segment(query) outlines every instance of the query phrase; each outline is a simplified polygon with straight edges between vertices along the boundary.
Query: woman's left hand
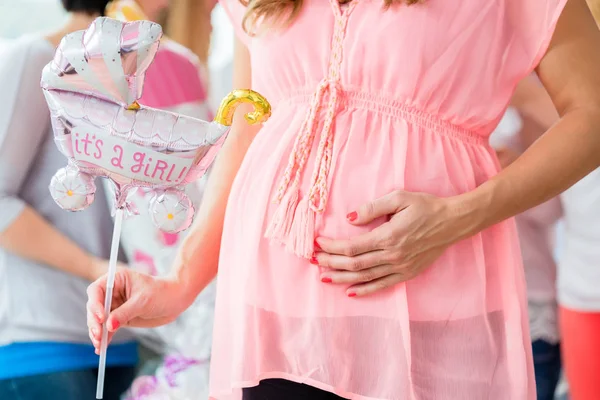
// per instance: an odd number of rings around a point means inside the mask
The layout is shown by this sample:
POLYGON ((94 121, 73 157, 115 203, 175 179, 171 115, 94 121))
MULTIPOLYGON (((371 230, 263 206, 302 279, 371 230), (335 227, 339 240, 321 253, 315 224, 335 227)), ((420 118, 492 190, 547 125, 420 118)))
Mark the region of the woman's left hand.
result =
POLYGON ((317 238, 316 243, 317 250, 311 262, 330 269, 321 273, 321 282, 350 285, 346 292, 350 297, 367 295, 414 278, 427 268, 452 244, 469 235, 469 230, 473 224, 458 212, 460 208, 455 206, 457 199, 441 198, 427 194, 395 191, 361 207, 347 216, 348 222, 354 225, 364 225, 380 217, 390 217, 388 221, 370 232, 345 240, 337 240, 321 237, 317 238))

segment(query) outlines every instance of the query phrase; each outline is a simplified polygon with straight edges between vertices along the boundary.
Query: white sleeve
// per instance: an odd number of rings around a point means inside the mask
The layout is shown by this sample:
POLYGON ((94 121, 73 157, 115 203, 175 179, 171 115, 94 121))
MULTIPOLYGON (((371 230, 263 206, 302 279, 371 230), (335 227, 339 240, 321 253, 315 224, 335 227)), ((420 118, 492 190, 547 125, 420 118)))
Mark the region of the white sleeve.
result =
POLYGON ((491 147, 497 150, 504 148, 512 148, 517 140, 517 137, 523 126, 523 121, 518 111, 513 107, 508 107, 500 122, 494 131, 490 136, 489 141, 491 147))
POLYGON ((0 105, 0 232, 4 231, 21 213, 25 205, 20 196, 22 186, 27 177, 31 166, 35 161, 39 146, 47 133, 50 122, 48 108, 40 86, 41 71, 48 60, 48 51, 38 51, 35 43, 29 46, 13 46, 1 53, 0 62, 0 105))

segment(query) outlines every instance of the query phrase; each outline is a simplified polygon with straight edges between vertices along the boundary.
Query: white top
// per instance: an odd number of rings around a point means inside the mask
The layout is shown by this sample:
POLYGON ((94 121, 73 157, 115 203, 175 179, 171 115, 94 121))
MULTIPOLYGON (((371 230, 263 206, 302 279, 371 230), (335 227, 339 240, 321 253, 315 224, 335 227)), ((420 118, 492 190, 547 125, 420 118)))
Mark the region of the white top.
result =
POLYGON ((564 306, 579 311, 587 311, 600 312, 600 169, 597 169, 561 195, 565 217, 564 244, 559 262, 558 283, 558 293, 559 303, 564 306))
MULTIPOLYGON (((542 339, 551 343, 557 343, 559 339, 557 320, 556 291, 556 265, 553 254, 556 223, 561 216, 562 210, 559 198, 555 198, 521 214, 516 217, 527 286, 528 308, 531 337, 532 341, 542 339)), ((497 149, 505 147, 521 152, 525 150, 521 144, 520 133, 523 125, 519 112, 511 107, 507 111, 500 123, 490 138, 490 144, 497 149)))
MULTIPOLYGON (((112 221, 107 203, 99 185, 94 203, 85 211, 74 213, 65 212, 55 204, 49 193, 48 186, 53 175, 58 169, 67 165, 67 160, 57 149, 50 126, 50 116, 40 85, 41 70, 54 56, 54 48, 42 37, 26 37, 2 46, 0 50, 0 182, 0 233, 8 228, 23 210, 26 204, 33 208, 52 225, 83 248, 98 257, 108 258, 112 231, 112 221)), ((86 289, 89 282, 61 271, 12 254, 0 248, 0 346, 16 342, 36 342, 45 341, 79 343, 89 343, 85 306, 87 301, 86 289)), ((117 342, 131 339, 132 335, 124 330, 115 338, 117 342)))
POLYGON ((214 110, 218 109, 222 99, 232 90, 233 63, 234 55, 234 30, 231 21, 221 6, 218 3, 213 10, 211 17, 211 22, 213 29, 211 36, 211 50, 208 61, 208 65, 210 80, 209 101, 211 106, 214 110))

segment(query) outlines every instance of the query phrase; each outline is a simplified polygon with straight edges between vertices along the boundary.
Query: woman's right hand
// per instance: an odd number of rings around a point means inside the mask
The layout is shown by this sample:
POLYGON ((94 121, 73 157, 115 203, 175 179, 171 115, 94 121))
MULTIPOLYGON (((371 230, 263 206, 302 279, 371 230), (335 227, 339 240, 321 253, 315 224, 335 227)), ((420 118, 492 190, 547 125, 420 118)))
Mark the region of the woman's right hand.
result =
POLYGON ((128 268, 117 269, 112 298, 112 304, 110 314, 104 309, 104 305, 107 282, 107 275, 102 276, 88 287, 87 320, 89 335, 98 355, 99 351, 102 331, 102 323, 106 321, 109 333, 109 342, 116 331, 123 327, 154 327, 166 324, 175 320, 189 305, 185 295, 185 291, 180 283, 172 279, 154 277, 140 273, 128 268))

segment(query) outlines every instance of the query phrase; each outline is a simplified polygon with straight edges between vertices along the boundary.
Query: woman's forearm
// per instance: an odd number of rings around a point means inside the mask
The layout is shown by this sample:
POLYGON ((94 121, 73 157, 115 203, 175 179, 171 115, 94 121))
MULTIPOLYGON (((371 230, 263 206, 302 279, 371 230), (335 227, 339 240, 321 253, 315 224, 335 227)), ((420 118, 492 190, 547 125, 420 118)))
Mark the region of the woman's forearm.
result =
POLYGON ((496 176, 473 191, 456 197, 450 201, 452 213, 460 227, 459 239, 470 235, 540 204, 561 193, 600 165, 600 76, 597 72, 600 64, 600 34, 584 0, 572 0, 567 2, 554 31, 550 45, 536 69, 537 73, 558 113, 562 118, 513 163, 496 176))
MULTIPOLYGON (((546 130, 556 123, 559 118, 559 116, 550 96, 536 77, 529 75, 520 82, 517 86, 511 102, 512 107, 517 108, 521 117, 529 120, 531 124, 542 127, 546 130)), ((527 143, 527 147, 532 143, 527 143)))
POLYGON ((542 203, 561 193, 589 173, 600 166, 600 115, 600 109, 592 108, 578 108, 570 111, 552 128, 530 147, 522 156, 496 176, 472 191, 454 198, 453 203, 459 217, 466 221, 464 235, 469 236, 505 219, 516 215, 542 203))
MULTIPOLYGON (((245 155, 258 129, 241 126, 244 121, 236 121, 233 128, 213 166, 206 186, 202 204, 196 215, 194 223, 180 249, 172 273, 177 280, 184 286, 190 302, 213 280, 217 272, 217 268, 226 207, 233 182, 245 155)), ((238 114, 244 114, 240 110, 238 114)))
POLYGON ((98 274, 97 267, 98 263, 96 258, 87 253, 71 240, 58 231, 33 209, 26 206, 21 213, 0 235, 0 246, 10 252, 24 258, 52 267, 88 280, 95 280, 98 274))
MULTIPOLYGON (((246 112, 252 111, 252 107, 248 105, 242 105, 237 109, 231 130, 211 170, 209 179, 205 188, 202 204, 196 215, 194 224, 178 252, 171 275, 180 283, 186 299, 190 305, 196 297, 214 278, 217 272, 218 261, 226 207, 233 182, 248 149, 260 127, 247 125, 243 117, 246 112)), ((234 69, 233 84, 234 88, 247 88, 251 87, 250 55, 247 48, 237 39, 234 48, 234 69)))

